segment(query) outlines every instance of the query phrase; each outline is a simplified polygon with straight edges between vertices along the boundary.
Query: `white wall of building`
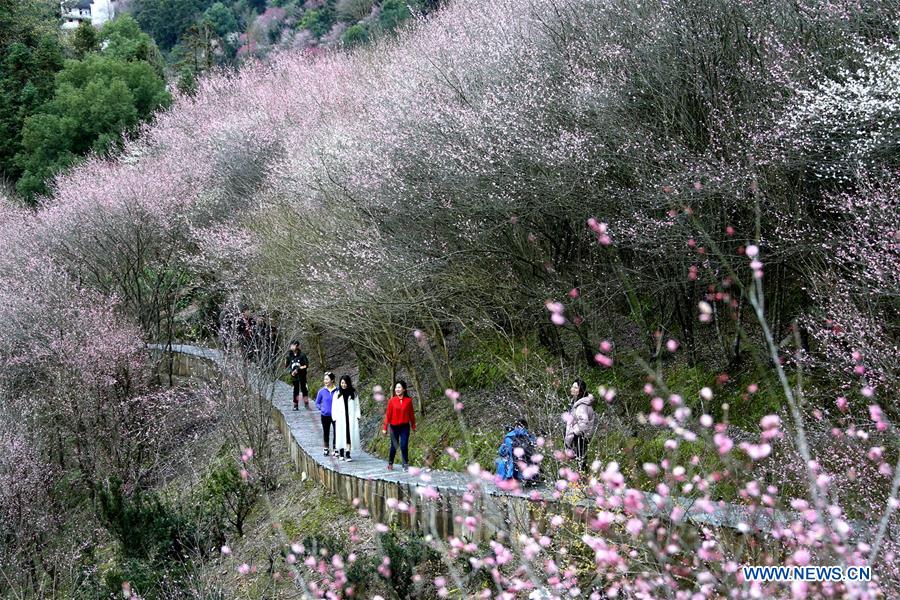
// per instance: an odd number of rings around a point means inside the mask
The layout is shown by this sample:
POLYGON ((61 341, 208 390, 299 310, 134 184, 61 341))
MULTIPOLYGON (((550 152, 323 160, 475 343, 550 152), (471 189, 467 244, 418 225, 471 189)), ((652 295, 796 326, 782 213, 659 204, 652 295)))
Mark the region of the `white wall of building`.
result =
POLYGON ((85 8, 86 2, 79 2, 80 6, 76 5, 66 8, 66 3, 61 3, 62 7, 62 16, 63 22, 61 26, 64 30, 76 29, 79 25, 81 21, 88 21, 96 28, 100 28, 104 23, 115 18, 116 12, 116 0, 92 0, 89 8, 85 8))

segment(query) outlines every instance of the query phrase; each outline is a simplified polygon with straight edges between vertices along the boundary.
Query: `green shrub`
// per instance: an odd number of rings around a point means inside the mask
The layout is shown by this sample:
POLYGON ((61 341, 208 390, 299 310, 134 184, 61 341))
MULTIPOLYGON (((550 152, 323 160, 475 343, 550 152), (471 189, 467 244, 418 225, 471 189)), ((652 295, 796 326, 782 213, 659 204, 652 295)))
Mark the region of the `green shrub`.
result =
POLYGON ((164 565, 133 558, 125 558, 104 574, 103 583, 110 597, 121 594, 123 583, 128 582, 133 590, 143 597, 154 597, 153 591, 157 588, 161 575, 160 571, 164 565))
MULTIPOLYGON (((359 598, 368 597, 365 592, 373 580, 379 564, 378 559, 374 556, 367 555, 363 556, 359 556, 354 562, 350 563, 345 572, 346 577, 348 582, 348 586, 353 587, 354 591, 354 596, 359 598)), ((345 563, 347 562, 345 557, 345 563)))
POLYGON ((318 38, 328 33, 334 21, 333 11, 323 8, 321 9, 312 9, 308 10, 304 13, 298 26, 299 29, 307 29, 318 38))
POLYGON ((220 515, 234 530, 238 536, 243 536, 244 530, 244 525, 260 494, 260 487, 255 481, 244 481, 236 464, 225 449, 217 462, 205 476, 200 485, 200 497, 204 505, 211 514, 220 515))
POLYGON ((411 13, 406 3, 402 0, 384 0, 381 7, 381 11, 379 17, 379 22, 382 28, 387 31, 392 31, 404 21, 411 17, 411 13))
POLYGON ((124 493, 121 481, 112 481, 99 493, 98 506, 101 520, 119 543, 113 566, 102 575, 105 597, 121 593, 122 583, 126 581, 144 598, 167 598, 176 590, 186 586, 192 569, 192 556, 208 556, 209 549, 222 544, 221 529, 207 519, 203 511, 194 506, 180 507, 154 493, 148 494, 139 490, 130 495, 124 493))
POLYGON ((436 554, 420 536, 406 532, 402 533, 392 530, 380 535, 378 540, 383 555, 390 559, 390 578, 385 578, 399 598, 411 598, 414 587, 413 576, 420 564, 433 558, 436 554))
POLYGON ((342 35, 341 39, 343 44, 348 47, 351 47, 365 43, 368 39, 368 32, 366 28, 357 23, 349 27, 342 35))
POLYGON ((124 494, 121 481, 115 480, 109 482, 108 486, 100 491, 98 500, 101 520, 107 528, 120 543, 123 555, 128 558, 146 559, 161 558, 184 560, 189 549, 184 542, 192 537, 189 531, 191 525, 179 511, 169 506, 154 494, 146 495, 139 490, 130 496, 124 494))

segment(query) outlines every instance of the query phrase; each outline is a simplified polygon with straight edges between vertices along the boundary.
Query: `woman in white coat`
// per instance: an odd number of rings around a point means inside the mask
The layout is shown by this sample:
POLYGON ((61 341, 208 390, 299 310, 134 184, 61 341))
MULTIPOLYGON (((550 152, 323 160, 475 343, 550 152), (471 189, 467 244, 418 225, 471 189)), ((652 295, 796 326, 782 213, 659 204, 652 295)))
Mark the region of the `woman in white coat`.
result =
POLYGON ((361 416, 359 398, 349 375, 341 376, 339 388, 334 389, 331 412, 335 430, 336 447, 339 452, 340 461, 351 461, 351 450, 361 448, 359 430, 359 420, 361 416))

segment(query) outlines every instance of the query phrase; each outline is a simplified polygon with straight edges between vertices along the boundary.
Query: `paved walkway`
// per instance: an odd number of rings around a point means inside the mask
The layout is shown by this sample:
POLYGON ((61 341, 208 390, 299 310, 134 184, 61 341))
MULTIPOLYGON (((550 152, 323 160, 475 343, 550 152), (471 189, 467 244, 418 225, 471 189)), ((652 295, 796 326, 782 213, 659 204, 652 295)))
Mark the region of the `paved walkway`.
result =
MULTIPOLYGON (((318 464, 326 468, 364 478, 375 479, 437 488, 439 492, 448 491, 458 493, 464 493, 472 479, 467 473, 431 470, 427 472, 423 470, 415 475, 403 471, 398 463, 393 470, 388 470, 386 461, 362 450, 353 450, 351 463, 323 455, 323 431, 319 413, 311 398, 309 410, 301 404, 299 410, 293 411, 292 387, 281 381, 274 381, 274 389, 265 389, 265 385, 273 385, 269 382, 260 382, 259 391, 265 394, 270 393, 274 407, 281 412, 290 429, 292 436, 303 450, 318 464), (427 482, 422 479, 423 474, 432 481, 427 482)), ((220 350, 180 344, 174 344, 171 351, 208 360, 220 368, 226 368, 226 358, 220 350)), ((481 486, 481 491, 493 495, 512 495, 491 483, 483 482, 481 486)), ((552 500, 552 489, 537 490, 543 499, 552 500)), ((163 350, 162 346, 153 345, 152 350, 163 350)))
MULTIPOLYGON (((345 475, 369 481, 399 484, 415 495, 417 488, 429 486, 436 489, 442 496, 460 498, 467 490, 473 478, 465 473, 435 470, 414 475, 400 469, 388 470, 386 461, 360 450, 354 450, 352 463, 342 462, 332 457, 323 456, 322 440, 323 436, 319 413, 312 404, 310 409, 293 410, 291 386, 275 380, 273 390, 265 387, 273 385, 271 381, 260 382, 260 392, 271 392, 275 408, 281 413, 289 428, 292 437, 308 458, 321 468, 340 476, 345 475)), ((694 507, 694 499, 681 497, 662 501, 654 494, 644 492, 649 513, 669 514, 676 503, 685 510, 685 519, 699 524, 753 531, 768 531, 776 522, 787 523, 793 515, 767 509, 751 510, 747 507, 719 502, 712 514, 694 507)), ((486 481, 481 481, 481 492, 493 496, 517 497, 525 501, 544 501, 554 504, 564 504, 568 510, 580 514, 591 514, 594 504, 590 499, 575 503, 554 499, 553 489, 543 488, 528 489, 527 493, 505 491, 486 481)), ((172 352, 208 360, 221 370, 226 367, 225 356, 218 350, 187 345, 173 345, 172 352)), ((162 346, 150 346, 154 351, 164 350, 162 346)))

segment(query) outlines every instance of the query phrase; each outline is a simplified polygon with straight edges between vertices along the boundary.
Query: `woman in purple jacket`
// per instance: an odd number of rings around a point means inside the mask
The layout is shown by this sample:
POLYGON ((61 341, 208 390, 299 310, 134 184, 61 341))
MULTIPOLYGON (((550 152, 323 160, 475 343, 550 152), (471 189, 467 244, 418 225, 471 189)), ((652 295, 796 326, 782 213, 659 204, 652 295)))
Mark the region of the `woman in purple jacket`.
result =
MULTIPOLYGON (((323 379, 324 386, 318 391, 315 402, 316 408, 320 411, 320 415, 323 432, 324 456, 329 456, 329 441, 335 433, 332 429, 333 422, 332 417, 332 403, 333 393, 335 389, 335 374, 332 372, 326 372, 323 379)), ((330 446, 334 446, 333 439, 330 446)))

